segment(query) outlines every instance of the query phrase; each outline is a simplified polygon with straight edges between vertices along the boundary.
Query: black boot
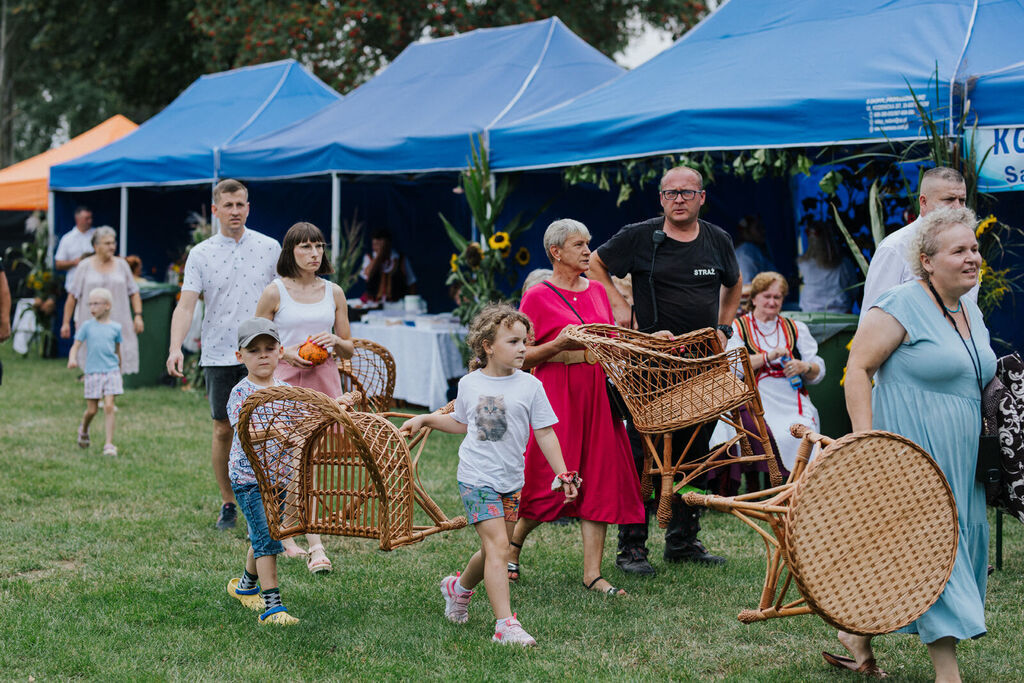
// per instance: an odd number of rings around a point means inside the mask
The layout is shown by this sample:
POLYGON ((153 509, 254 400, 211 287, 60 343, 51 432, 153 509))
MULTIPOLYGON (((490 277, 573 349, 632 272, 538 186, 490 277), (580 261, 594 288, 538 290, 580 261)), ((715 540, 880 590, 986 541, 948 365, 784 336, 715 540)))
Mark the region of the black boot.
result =
POLYGON ((664 560, 671 563, 680 562, 692 562, 713 565, 721 565, 726 562, 725 558, 711 554, 698 539, 697 535, 700 529, 699 518, 702 509, 687 505, 678 498, 674 498, 672 502, 672 514, 665 538, 664 560))
POLYGON ((616 566, 622 571, 639 575, 653 576, 656 572, 647 559, 648 551, 646 544, 648 533, 648 524, 644 523, 619 525, 618 536, 618 550, 616 560, 616 566))

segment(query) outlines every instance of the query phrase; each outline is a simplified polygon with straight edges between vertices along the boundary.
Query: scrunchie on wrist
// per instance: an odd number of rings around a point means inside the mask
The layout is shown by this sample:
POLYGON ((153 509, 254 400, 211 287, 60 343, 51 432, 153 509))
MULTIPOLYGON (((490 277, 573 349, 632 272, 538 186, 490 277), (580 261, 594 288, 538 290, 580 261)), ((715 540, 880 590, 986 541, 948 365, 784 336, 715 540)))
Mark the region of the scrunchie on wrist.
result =
POLYGON ((555 491, 561 488, 565 484, 570 484, 578 488, 582 483, 582 479, 577 471, 568 471, 556 476, 553 480, 551 486, 551 490, 555 491))

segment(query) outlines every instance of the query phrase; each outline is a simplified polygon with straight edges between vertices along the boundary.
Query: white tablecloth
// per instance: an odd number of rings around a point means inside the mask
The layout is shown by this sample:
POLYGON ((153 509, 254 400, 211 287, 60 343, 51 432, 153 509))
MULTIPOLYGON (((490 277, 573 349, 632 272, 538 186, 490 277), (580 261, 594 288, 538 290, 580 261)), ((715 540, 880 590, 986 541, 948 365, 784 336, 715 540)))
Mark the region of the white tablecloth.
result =
POLYGON ((453 335, 465 336, 464 330, 436 329, 403 325, 390 325, 356 322, 350 325, 352 336, 373 341, 386 347, 394 356, 396 367, 396 377, 394 397, 415 405, 426 406, 433 411, 447 404, 448 379, 462 377, 467 371, 464 366, 453 335))

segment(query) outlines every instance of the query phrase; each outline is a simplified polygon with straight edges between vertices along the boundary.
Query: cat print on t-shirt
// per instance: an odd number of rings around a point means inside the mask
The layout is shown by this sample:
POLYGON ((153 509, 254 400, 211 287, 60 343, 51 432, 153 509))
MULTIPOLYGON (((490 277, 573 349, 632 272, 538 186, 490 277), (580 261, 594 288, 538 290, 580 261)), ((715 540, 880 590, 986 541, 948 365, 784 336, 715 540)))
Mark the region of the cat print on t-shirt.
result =
POLYGON ((478 440, 489 441, 501 441, 508 428, 505 405, 504 396, 480 396, 476 409, 476 422, 478 434, 478 440))

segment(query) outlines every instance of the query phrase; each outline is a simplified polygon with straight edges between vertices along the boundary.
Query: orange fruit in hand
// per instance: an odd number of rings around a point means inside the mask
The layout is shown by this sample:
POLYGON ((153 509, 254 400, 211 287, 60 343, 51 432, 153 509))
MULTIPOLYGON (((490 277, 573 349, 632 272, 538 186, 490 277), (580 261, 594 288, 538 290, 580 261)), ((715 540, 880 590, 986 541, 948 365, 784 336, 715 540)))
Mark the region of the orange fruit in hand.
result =
POLYGON ((327 360, 328 356, 327 350, 323 347, 310 341, 310 337, 299 347, 298 352, 299 357, 312 363, 317 366, 327 360))

